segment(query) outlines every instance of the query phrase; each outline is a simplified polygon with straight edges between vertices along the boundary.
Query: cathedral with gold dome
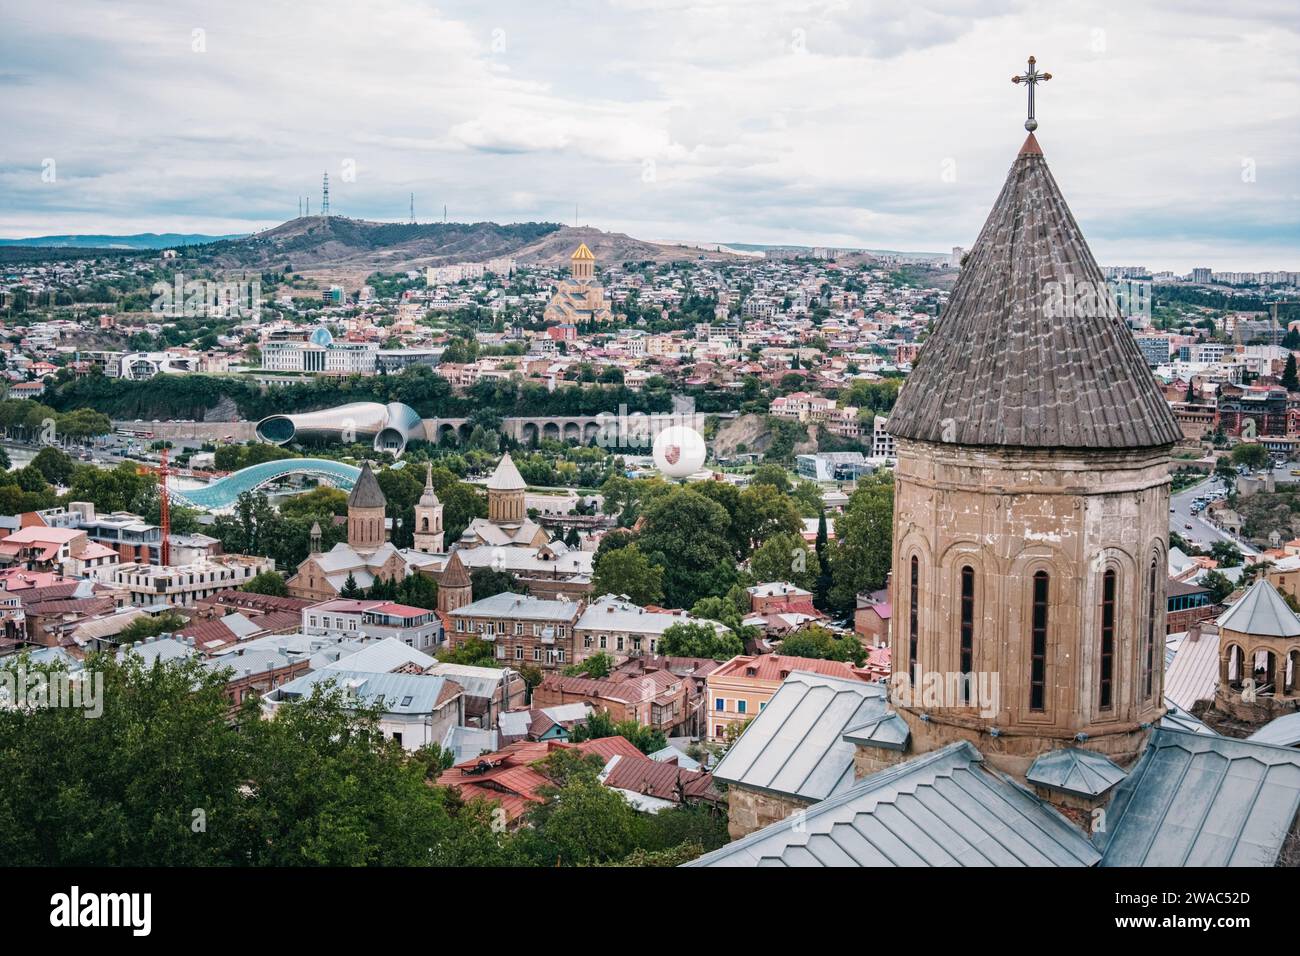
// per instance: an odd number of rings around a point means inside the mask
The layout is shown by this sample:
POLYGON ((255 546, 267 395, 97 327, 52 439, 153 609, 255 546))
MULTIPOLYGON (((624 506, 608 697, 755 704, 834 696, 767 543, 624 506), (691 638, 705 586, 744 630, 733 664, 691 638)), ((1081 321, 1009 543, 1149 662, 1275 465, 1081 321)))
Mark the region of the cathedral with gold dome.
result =
POLYGON ((596 258, 586 244, 582 243, 571 256, 570 279, 560 281, 551 299, 544 311, 544 320, 548 323, 573 324, 610 322, 613 318, 611 304, 602 285, 597 282, 595 276, 596 258))

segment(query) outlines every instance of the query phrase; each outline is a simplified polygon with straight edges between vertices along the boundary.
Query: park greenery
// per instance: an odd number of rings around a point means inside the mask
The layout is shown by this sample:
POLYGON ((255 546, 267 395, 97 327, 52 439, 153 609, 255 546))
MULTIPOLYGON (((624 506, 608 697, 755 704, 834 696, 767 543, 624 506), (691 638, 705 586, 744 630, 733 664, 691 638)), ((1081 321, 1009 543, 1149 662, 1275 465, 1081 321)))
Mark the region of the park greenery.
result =
MULTIPOLYGON (((521 828, 507 829, 490 801, 464 799, 457 788, 436 785, 437 775, 451 763, 436 746, 410 754, 379 730, 377 710, 361 707, 328 684, 301 701, 280 705, 273 717, 261 719, 254 699, 232 714, 224 689, 226 674, 193 659, 148 665, 132 654, 121 661, 99 654, 88 657, 84 673, 102 675, 103 714, 90 720, 77 708, 0 708, 0 858, 50 866, 541 866, 594 864, 675 865, 726 842, 725 817, 706 805, 685 806, 652 815, 639 813, 596 779, 605 761, 573 750, 557 752, 537 766, 551 783, 521 828)), ((26 656, 5 661, 4 668, 30 665, 26 656)), ((643 748, 658 742, 641 730, 643 748)))

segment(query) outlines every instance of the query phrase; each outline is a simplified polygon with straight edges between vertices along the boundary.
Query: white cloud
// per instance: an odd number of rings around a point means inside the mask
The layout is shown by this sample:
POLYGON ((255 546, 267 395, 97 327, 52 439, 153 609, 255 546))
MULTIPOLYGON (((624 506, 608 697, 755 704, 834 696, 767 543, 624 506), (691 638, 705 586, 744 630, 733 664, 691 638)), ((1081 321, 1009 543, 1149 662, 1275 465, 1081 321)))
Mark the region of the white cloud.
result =
POLYGON ((1031 51, 1055 77, 1039 94, 1040 142, 1099 259, 1163 266, 1298 268, 1300 13, 1278 0, 1223 5, 1206 0, 1175 0, 1120 9, 1094 0, 1059 7, 1019 0, 578 0, 568 3, 378 0, 368 4, 323 0, 306 8, 236 0, 223 4, 9 0, 0 45, 0 234, 165 230, 223 232, 264 227, 294 215, 302 194, 318 203, 321 171, 330 171, 334 210, 366 218, 404 218, 410 191, 429 219, 446 202, 454 219, 570 219, 575 202, 585 222, 650 238, 797 242, 941 250, 973 240, 1022 137, 1023 93, 1008 82, 1031 51), (44 158, 58 160, 57 182, 40 179, 44 158), (1255 181, 1242 182, 1243 162, 1254 162, 1255 181))

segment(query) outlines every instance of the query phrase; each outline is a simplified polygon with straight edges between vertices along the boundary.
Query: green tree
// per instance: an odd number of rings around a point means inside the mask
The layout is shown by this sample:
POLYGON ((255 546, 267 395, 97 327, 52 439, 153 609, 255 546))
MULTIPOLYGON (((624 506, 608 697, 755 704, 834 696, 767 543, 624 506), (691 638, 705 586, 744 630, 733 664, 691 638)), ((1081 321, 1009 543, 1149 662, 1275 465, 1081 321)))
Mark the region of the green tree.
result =
POLYGON ((1244 442, 1235 446, 1230 454, 1234 464, 1254 470, 1265 468, 1270 463, 1270 455, 1267 449, 1261 444, 1250 442, 1244 442))
POLYGON ((771 537, 756 550, 750 559, 750 571, 758 582, 789 582, 812 592, 821 573, 821 564, 816 552, 808 547, 800 534, 780 533, 771 537))
POLYGON ((473 570, 470 574, 473 595, 476 600, 507 592, 519 594, 527 592, 527 588, 521 584, 513 573, 503 570, 497 570, 490 567, 481 567, 473 570))
POLYGON ((725 592, 735 580, 735 561, 729 536, 730 521, 724 507, 689 488, 677 488, 657 498, 643 510, 644 524, 637 543, 653 563, 662 569, 665 600, 671 607, 688 607, 701 597, 725 592))
POLYGON ((849 634, 838 637, 820 626, 809 625, 784 638, 781 643, 781 654, 791 656, 847 662, 860 666, 865 662, 867 654, 856 634, 849 634))
POLYGON ((606 652, 600 651, 579 662, 566 667, 563 672, 567 676, 582 676, 599 679, 607 677, 612 670, 616 662, 612 656, 606 652))
POLYGON ((1216 570, 1209 570, 1201 579, 1200 584, 1208 589, 1211 602, 1215 604, 1220 604, 1234 591, 1234 585, 1226 576, 1216 570))
POLYGON ((1288 353, 1281 383, 1288 391, 1300 391, 1300 378, 1297 374, 1297 365, 1294 353, 1288 353))
POLYGON ((718 632, 711 624, 693 621, 685 621, 670 626, 664 632, 659 643, 659 653, 666 656, 709 658, 716 660, 727 660, 744 652, 744 647, 740 638, 732 631, 718 632))
POLYGON ((656 604, 663 599, 663 569, 653 564, 635 543, 609 552, 598 556, 594 564, 593 597, 607 594, 624 595, 638 605, 656 604))
POLYGON ((892 558, 893 484, 887 476, 874 476, 862 481, 851 497, 843 515, 836 522, 837 541, 831 550, 832 585, 829 598, 832 607, 847 613, 853 610, 857 593, 883 588, 892 558))
POLYGON ((265 571, 258 574, 251 579, 242 587, 242 591, 282 597, 288 596, 288 590, 283 575, 275 571, 265 571))

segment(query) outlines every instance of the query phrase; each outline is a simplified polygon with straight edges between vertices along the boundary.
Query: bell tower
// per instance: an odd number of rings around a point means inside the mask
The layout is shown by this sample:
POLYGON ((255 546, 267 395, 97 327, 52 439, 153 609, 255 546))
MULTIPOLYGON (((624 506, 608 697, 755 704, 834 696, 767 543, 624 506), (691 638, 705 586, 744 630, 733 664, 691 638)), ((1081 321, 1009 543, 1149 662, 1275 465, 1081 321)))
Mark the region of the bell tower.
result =
POLYGON ((441 612, 447 613, 472 603, 472 585, 470 577, 457 552, 453 552, 447 562, 438 581, 437 609, 441 612))
POLYGON ((926 752, 963 739, 974 743, 994 766, 1022 777, 1036 756, 1058 747, 1093 749, 1122 763, 1133 759, 1164 712, 1163 693, 1170 451, 1182 433, 1125 323, 1031 130, 888 421, 897 446, 892 556, 894 705, 911 730, 914 751, 926 752))
POLYGON ((588 282, 594 279, 595 256, 584 242, 571 255, 571 276, 575 282, 588 282))
POLYGON ((431 463, 427 466, 425 489, 414 510, 415 519, 414 540, 414 550, 426 553, 442 553, 444 540, 443 527, 443 506, 437 496, 432 484, 432 468, 431 463))
POLYGON ((501 525, 521 524, 527 516, 525 500, 526 484, 508 452, 503 457, 487 484, 489 516, 490 523, 501 525))
POLYGON ((385 516, 386 512, 386 499, 368 462, 365 462, 348 499, 348 545, 359 553, 371 553, 378 549, 386 540, 385 516))

